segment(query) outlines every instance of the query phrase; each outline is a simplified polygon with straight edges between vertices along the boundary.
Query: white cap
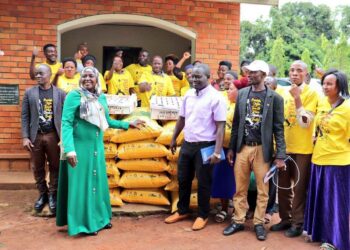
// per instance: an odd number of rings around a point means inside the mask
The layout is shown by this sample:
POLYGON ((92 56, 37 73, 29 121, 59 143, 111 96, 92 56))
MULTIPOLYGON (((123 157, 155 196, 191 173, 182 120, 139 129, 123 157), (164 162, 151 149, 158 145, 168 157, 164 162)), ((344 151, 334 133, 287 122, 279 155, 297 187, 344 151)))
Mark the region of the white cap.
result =
POLYGON ((256 60, 254 61, 248 65, 243 67, 243 69, 245 69, 249 71, 261 71, 265 73, 267 76, 269 73, 269 67, 267 63, 261 60, 256 60))

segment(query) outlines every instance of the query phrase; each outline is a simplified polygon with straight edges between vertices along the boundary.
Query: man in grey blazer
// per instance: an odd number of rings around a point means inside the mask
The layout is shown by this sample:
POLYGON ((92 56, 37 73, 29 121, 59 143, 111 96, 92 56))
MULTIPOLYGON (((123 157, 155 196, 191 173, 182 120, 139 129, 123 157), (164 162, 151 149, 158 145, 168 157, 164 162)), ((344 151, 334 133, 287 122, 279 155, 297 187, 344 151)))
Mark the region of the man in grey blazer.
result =
POLYGON ((24 95, 22 106, 22 130, 23 144, 24 148, 30 152, 31 156, 30 164, 32 169, 37 187, 40 195, 34 206, 35 212, 41 212, 45 205, 49 202, 49 209, 54 215, 56 211, 56 197, 58 180, 60 152, 59 143, 59 138, 61 126, 62 110, 65 97, 65 93, 61 90, 50 84, 51 71, 50 67, 44 64, 41 64, 35 68, 35 78, 38 85, 27 89, 24 95), (50 177, 49 185, 47 187, 45 167, 46 161, 48 162, 50 177))
POLYGON ((248 72, 248 82, 250 86, 239 91, 235 109, 231 138, 230 148, 227 154, 228 161, 233 165, 234 153, 236 153, 236 158, 234 167, 234 171, 236 184, 236 192, 234 196, 234 205, 235 211, 232 219, 233 223, 224 230, 224 235, 230 235, 236 232, 244 230, 244 225, 247 208, 247 195, 251 171, 255 173, 258 194, 256 207, 253 221, 256 234, 258 240, 266 240, 266 232, 263 226, 268 197, 269 184, 263 182, 264 176, 269 170, 271 161, 273 160, 274 149, 273 140, 276 142, 276 150, 274 162, 278 168, 285 168, 284 160, 286 156, 286 149, 284 137, 284 110, 282 97, 264 85, 265 79, 269 72, 269 65, 263 61, 257 60, 244 67, 248 72))

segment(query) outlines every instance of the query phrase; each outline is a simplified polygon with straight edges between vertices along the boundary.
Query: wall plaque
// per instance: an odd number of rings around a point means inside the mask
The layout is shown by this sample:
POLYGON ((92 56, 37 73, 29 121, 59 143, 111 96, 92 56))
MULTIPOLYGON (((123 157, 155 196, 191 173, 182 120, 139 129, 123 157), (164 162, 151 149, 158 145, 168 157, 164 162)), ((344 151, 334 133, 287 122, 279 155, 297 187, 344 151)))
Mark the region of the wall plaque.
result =
POLYGON ((0 84, 0 105, 19 105, 19 85, 17 84, 0 84))

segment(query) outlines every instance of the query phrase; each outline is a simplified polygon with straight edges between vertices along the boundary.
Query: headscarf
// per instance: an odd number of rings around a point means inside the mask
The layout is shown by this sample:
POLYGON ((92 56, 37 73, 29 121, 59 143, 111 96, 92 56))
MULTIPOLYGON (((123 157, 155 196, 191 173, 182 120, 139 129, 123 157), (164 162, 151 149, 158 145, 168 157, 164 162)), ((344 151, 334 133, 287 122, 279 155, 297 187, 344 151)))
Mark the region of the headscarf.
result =
POLYGON ((78 90, 81 94, 80 107, 80 118, 85 120, 90 123, 95 125, 104 131, 108 128, 108 124, 105 113, 104 107, 99 103, 98 99, 102 91, 99 82, 99 73, 97 69, 93 67, 86 67, 81 71, 81 76, 83 76, 87 71, 91 71, 94 75, 96 79, 95 93, 93 93, 84 88, 82 82, 82 77, 80 79, 80 86, 78 90))

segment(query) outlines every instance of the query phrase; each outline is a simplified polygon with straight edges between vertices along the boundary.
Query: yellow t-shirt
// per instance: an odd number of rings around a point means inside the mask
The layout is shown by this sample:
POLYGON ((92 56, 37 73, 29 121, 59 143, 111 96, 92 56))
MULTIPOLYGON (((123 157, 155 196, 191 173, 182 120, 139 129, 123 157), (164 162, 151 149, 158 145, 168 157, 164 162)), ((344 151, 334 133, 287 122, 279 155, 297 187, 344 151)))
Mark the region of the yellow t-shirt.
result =
POLYGON ((236 104, 234 103, 229 103, 229 104, 227 107, 227 115, 225 127, 225 132, 223 146, 226 148, 228 148, 230 143, 231 137, 231 133, 233 120, 235 107, 236 104))
MULTIPOLYGON (((308 128, 304 128, 300 126, 297 120, 297 114, 294 99, 289 92, 284 94, 284 114, 285 118, 284 127, 286 146, 287 153, 306 154, 312 154, 313 150, 313 142, 314 122, 314 118, 313 120, 308 128)), ((316 91, 310 89, 309 85, 303 84, 303 88, 300 96, 304 109, 313 113, 316 114, 318 102, 318 95, 316 91)))
MULTIPOLYGON (((127 70, 122 70, 124 71, 120 74, 116 72, 114 72, 112 78, 108 81, 108 94, 119 95, 130 95, 129 89, 134 87, 135 85, 131 75, 127 70)), ((105 79, 109 72, 109 71, 105 71, 105 79)))
POLYGON ((173 85, 173 86, 175 93, 176 96, 180 96, 181 94, 181 89, 185 87, 189 87, 189 84, 187 80, 186 79, 185 74, 186 73, 182 72, 181 73, 183 77, 182 80, 178 79, 175 75, 169 75, 170 79, 171 78, 173 85))
POLYGON ((106 83, 104 78, 100 72, 99 74, 99 83, 102 91, 105 92, 107 91, 106 83))
POLYGON ((139 89, 137 86, 139 82, 139 80, 143 73, 147 72, 151 73, 152 71, 152 67, 149 65, 145 66, 141 66, 141 65, 137 63, 138 64, 131 64, 124 69, 128 70, 132 77, 135 85, 136 86, 135 89, 136 95, 137 93, 138 100, 140 100, 140 95, 139 89))
MULTIPOLYGON (((45 60, 45 62, 41 63, 42 64, 48 65, 51 69, 51 73, 52 73, 50 78, 50 82, 52 82, 56 74, 61 67, 62 69, 62 64, 60 62, 56 61, 56 63, 51 65, 52 64, 48 64, 45 60)), ((35 67, 39 66, 41 64, 36 64, 35 67)))
POLYGON ((159 75, 153 73, 145 72, 141 77, 139 80, 139 83, 146 82, 151 85, 151 91, 140 93, 141 105, 141 107, 150 107, 150 100, 152 95, 161 96, 174 96, 175 92, 173 87, 172 82, 169 76, 163 73, 159 75))
MULTIPOLYGON (((277 86, 277 89, 276 87, 275 92, 279 94, 280 96, 284 98, 285 96, 287 91, 285 87, 277 86)), ((290 92, 287 93, 288 95, 289 93, 290 92)))
POLYGON ((73 78, 67 78, 64 74, 59 77, 57 83, 57 87, 61 89, 67 93, 71 91, 72 90, 77 89, 79 86, 80 74, 78 73, 76 73, 73 78))
POLYGON ((337 165, 339 166, 350 165, 350 121, 349 117, 350 111, 350 100, 346 100, 339 106, 332 110, 327 98, 325 97, 320 103, 315 119, 316 127, 316 142, 312 158, 312 163, 319 165, 337 165))

